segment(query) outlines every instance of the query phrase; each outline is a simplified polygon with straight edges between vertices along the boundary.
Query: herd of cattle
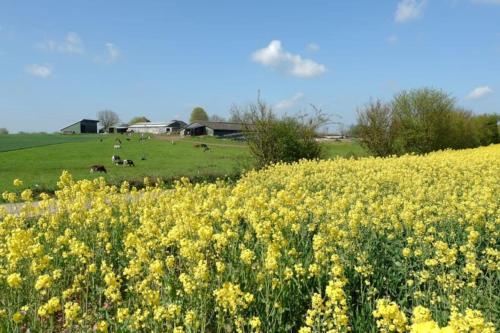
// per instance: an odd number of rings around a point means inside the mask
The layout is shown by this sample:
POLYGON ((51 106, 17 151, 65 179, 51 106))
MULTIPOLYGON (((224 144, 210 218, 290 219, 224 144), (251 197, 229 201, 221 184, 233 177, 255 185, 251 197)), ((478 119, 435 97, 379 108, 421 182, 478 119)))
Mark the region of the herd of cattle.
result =
MULTIPOLYGON (((114 164, 118 166, 118 165, 127 166, 135 166, 133 160, 129 159, 122 159, 117 155, 113 155, 111 159, 114 164)), ((100 172, 107 173, 107 171, 104 165, 93 165, 89 168, 91 173, 96 172, 100 172)))
MULTIPOLYGON (((123 159, 118 155, 112 155, 111 160, 115 165, 130 166, 135 166, 133 160, 129 159, 123 159)), ((89 168, 91 173, 98 172, 107 173, 107 171, 104 165, 96 164, 97 165, 93 165, 89 168)), ((122 143, 120 139, 116 139, 113 148, 116 149, 120 149, 122 143)), ((101 137, 100 142, 103 142, 103 139, 101 137)), ((125 138, 129 141, 130 141, 130 138, 125 138)))
MULTIPOLYGON (((118 155, 112 155, 111 159, 114 164, 118 166, 135 166, 133 160, 129 159, 123 159, 118 155)), ((98 172, 107 173, 107 171, 104 165, 97 164, 90 167, 90 173, 98 172)), ((203 149, 204 152, 211 151, 207 144, 202 143, 200 144, 194 144, 194 147, 203 149)), ((121 149, 122 141, 119 139, 115 139, 114 149, 121 149)), ((139 142, 147 139, 151 139, 150 135, 146 137, 140 136, 139 142)), ((126 140, 130 142, 130 138, 127 137, 126 140)), ((100 138, 100 142, 104 142, 102 138, 100 138)), ((142 160, 146 159, 143 155, 142 160)), ((172 139, 172 145, 174 142, 172 139)))

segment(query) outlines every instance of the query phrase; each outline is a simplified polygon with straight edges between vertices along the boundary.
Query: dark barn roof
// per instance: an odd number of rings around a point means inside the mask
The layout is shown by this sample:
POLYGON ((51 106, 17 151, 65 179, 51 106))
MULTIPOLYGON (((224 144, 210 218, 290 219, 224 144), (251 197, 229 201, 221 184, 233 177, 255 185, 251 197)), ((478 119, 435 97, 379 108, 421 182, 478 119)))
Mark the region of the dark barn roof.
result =
POLYGON ((240 123, 224 122, 216 122, 202 121, 198 121, 190 124, 185 128, 188 129, 192 129, 201 127, 205 127, 210 128, 214 130, 222 130, 243 131, 244 129, 244 124, 240 123))
POLYGON ((97 120, 87 119, 83 119, 79 121, 78 121, 67 126, 61 129, 61 131, 76 124, 83 122, 93 122, 97 123, 100 121, 97 120))

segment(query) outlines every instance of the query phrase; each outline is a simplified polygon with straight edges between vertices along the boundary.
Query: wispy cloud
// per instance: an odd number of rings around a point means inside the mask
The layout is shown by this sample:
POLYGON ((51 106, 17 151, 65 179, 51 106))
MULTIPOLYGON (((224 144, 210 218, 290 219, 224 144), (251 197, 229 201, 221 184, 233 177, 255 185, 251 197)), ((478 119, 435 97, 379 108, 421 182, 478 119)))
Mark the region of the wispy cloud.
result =
POLYGON ((43 41, 37 44, 41 49, 52 52, 70 53, 79 54, 83 54, 85 50, 82 40, 79 35, 73 32, 69 32, 63 41, 47 40, 43 41))
POLYGON ((299 101, 303 99, 304 95, 302 92, 298 92, 293 96, 291 98, 282 100, 275 104, 274 107, 275 110, 284 110, 289 109, 295 106, 299 101))
POLYGON ((387 39, 387 43, 392 44, 397 44, 399 40, 398 36, 396 35, 390 35, 387 39))
POLYGON ((46 78, 52 75, 52 68, 50 65, 30 64, 25 67, 26 72, 31 75, 37 77, 46 78))
POLYGON ((108 62, 111 63, 115 61, 119 58, 120 54, 120 52, 118 48, 117 48, 115 44, 108 42, 107 44, 106 42, 107 58, 108 62))
POLYGON ((301 56, 297 54, 293 54, 282 49, 281 41, 277 40, 272 40, 267 47, 255 51, 252 55, 252 60, 264 66, 269 67, 294 76, 301 77, 312 77, 320 75, 326 72, 326 66, 318 63, 310 59, 305 59, 301 56))
POLYGON ((313 42, 312 42, 308 44, 307 43, 306 49, 307 47, 307 50, 311 52, 315 52, 319 51, 320 47, 317 43, 313 42))
POLYGON ((494 91, 488 86, 479 86, 472 90, 466 97, 466 99, 478 99, 483 97, 487 95, 492 93, 494 91))
POLYGON ((114 43, 108 42, 105 45, 105 54, 103 55, 94 57, 94 61, 100 63, 104 63, 109 64, 113 63, 119 58, 121 53, 119 49, 114 43))
POLYGON ((395 14, 395 21, 398 23, 403 23, 411 21, 416 19, 422 16, 425 7, 428 0, 403 0, 398 3, 397 8, 395 14))

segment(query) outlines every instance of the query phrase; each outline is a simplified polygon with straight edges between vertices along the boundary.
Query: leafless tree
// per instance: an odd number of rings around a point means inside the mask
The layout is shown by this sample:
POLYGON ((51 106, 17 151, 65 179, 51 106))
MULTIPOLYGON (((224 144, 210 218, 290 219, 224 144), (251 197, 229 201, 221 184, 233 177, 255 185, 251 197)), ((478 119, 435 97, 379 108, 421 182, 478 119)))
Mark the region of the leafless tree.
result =
POLYGON ((119 122, 119 118, 117 114, 113 111, 111 110, 102 110, 97 113, 97 117, 102 127, 104 128, 105 132, 108 132, 110 127, 117 124, 119 122))
POLYGON ((224 117, 214 114, 215 115, 210 115, 209 117, 209 121, 214 122, 226 122, 226 119, 224 117))
POLYGON ((288 116, 278 117, 270 106, 261 100, 259 95, 257 101, 244 107, 233 105, 230 110, 231 116, 231 121, 239 122, 243 124, 250 151, 257 161, 257 165, 261 167, 281 161, 288 162, 296 161, 303 158, 312 159, 320 157, 321 153, 321 147, 315 140, 316 134, 316 130, 326 122, 327 118, 319 108, 313 107, 313 114, 301 114, 297 116, 288 116))

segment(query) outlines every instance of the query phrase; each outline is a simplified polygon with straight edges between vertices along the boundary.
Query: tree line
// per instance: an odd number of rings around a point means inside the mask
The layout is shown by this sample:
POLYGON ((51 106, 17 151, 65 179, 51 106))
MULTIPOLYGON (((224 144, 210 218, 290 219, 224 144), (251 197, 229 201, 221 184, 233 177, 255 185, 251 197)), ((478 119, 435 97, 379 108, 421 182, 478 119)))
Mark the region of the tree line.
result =
POLYGON ((416 153, 420 154, 449 148, 456 149, 471 148, 500 142, 499 124, 500 114, 489 114, 475 115, 470 111, 457 106, 456 99, 441 90, 425 88, 400 92, 389 102, 384 102, 380 100, 371 101, 358 112, 357 123, 352 130, 352 134, 358 137, 362 145, 375 155, 379 156, 398 155, 409 153, 416 153))

